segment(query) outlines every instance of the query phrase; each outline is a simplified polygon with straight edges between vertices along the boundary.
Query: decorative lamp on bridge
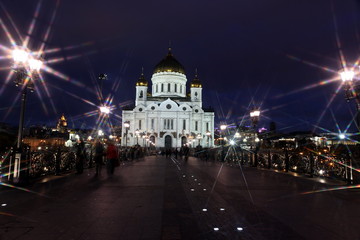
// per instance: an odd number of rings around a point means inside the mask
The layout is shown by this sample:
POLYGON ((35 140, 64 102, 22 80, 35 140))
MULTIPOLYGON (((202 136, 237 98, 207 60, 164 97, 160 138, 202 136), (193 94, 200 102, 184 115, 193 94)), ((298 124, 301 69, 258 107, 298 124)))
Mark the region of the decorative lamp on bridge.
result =
POLYGON ((252 124, 255 129, 257 125, 259 120, 260 115, 260 111, 259 109, 255 109, 250 112, 250 116, 252 123, 252 124))
POLYGON ((128 137, 128 131, 130 127, 130 122, 129 121, 125 121, 124 123, 125 133, 125 147, 127 147, 128 137))
POLYGON ((44 62, 34 54, 27 49, 17 46, 16 45, 12 51, 13 64, 13 68, 15 75, 15 82, 14 80, 16 86, 21 86, 21 105, 18 134, 17 139, 17 148, 15 153, 14 160, 9 165, 9 172, 13 173, 8 175, 8 180, 16 183, 20 183, 20 176, 22 169, 27 169, 27 166, 23 166, 24 164, 28 164, 26 160, 22 160, 23 156, 23 148, 22 143, 24 123, 24 119, 26 104, 27 90, 34 91, 34 81, 38 80, 40 76, 40 71, 44 62))

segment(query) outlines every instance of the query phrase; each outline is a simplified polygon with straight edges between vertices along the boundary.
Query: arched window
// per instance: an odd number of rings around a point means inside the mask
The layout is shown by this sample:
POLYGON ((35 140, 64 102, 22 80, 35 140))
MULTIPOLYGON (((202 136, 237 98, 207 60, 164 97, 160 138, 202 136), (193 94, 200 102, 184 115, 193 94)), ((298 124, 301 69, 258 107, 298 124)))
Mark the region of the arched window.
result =
POLYGON ((143 98, 143 90, 141 90, 139 96, 139 98, 143 98))
POLYGON ((168 92, 170 92, 170 87, 171 87, 170 83, 168 83, 168 92))
POLYGON ((180 93, 182 93, 182 85, 180 85, 180 93))
POLYGON ((164 90, 164 84, 161 84, 161 92, 165 91, 164 90))
POLYGON ((156 84, 156 92, 158 92, 158 84, 156 84))
POLYGON ((177 92, 177 84, 175 84, 174 87, 175 87, 174 92, 177 92))

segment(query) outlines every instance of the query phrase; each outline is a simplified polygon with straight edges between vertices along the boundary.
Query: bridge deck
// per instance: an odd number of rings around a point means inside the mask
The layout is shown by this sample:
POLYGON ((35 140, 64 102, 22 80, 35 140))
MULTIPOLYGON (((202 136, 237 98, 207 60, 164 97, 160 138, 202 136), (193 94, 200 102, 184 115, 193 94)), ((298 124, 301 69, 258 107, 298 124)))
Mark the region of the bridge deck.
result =
POLYGON ((80 239, 239 239, 360 239, 360 230, 358 226, 358 218, 360 214, 360 191, 356 189, 329 191, 321 190, 343 187, 347 187, 339 182, 320 179, 310 179, 272 171, 224 165, 212 162, 205 162, 192 158, 186 163, 179 159, 150 156, 134 162, 127 162, 116 169, 114 176, 108 177, 104 168, 101 176, 94 178, 94 169, 85 170, 81 175, 71 174, 66 176, 46 179, 24 190, 4 188, 0 191, 0 235, 0 239, 80 239))

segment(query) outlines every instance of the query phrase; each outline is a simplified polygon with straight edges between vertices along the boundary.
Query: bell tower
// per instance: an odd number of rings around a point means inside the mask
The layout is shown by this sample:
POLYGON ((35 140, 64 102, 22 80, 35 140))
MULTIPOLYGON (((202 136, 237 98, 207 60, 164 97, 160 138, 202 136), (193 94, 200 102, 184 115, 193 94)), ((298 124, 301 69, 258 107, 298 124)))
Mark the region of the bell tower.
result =
POLYGON ((148 100, 147 99, 148 83, 144 76, 143 69, 142 67, 142 71, 141 75, 136 83, 136 99, 135 103, 136 107, 139 103, 143 103, 148 100))
POLYGON ((200 80, 198 77, 197 69, 196 68, 195 75, 195 76, 191 83, 190 88, 191 101, 201 107, 202 107, 202 85, 200 80))

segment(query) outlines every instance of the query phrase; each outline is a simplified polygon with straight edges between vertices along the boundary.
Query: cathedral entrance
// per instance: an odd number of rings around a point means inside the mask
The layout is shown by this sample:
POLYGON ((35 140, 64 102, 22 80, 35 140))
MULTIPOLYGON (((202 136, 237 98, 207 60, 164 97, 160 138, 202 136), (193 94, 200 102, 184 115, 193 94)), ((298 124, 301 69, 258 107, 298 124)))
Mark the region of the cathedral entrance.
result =
POLYGON ((183 146, 187 143, 187 139, 184 135, 181 139, 181 146, 183 146))
POLYGON ((165 148, 168 149, 172 148, 172 137, 170 135, 166 135, 168 136, 165 136, 165 148))

